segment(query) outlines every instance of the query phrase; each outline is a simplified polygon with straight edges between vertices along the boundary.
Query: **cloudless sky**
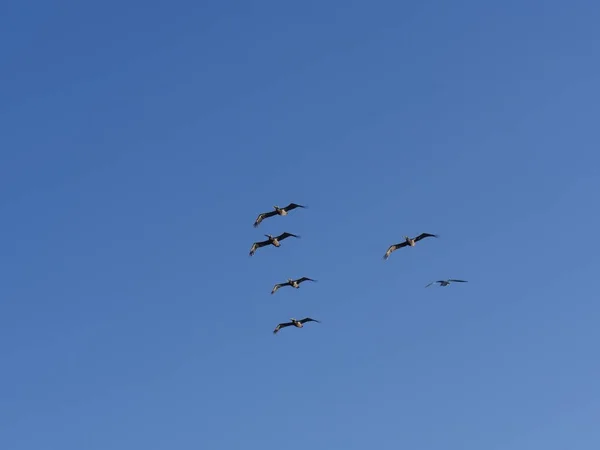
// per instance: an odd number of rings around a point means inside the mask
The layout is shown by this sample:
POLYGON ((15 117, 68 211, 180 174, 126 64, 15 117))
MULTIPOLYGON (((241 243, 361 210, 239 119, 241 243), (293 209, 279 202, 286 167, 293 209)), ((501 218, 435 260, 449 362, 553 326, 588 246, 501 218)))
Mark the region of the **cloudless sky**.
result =
POLYGON ((600 448, 599 272, 600 228, 600 3, 593 1, 344 1, 100 2, 7 0, 0 8, 0 448, 7 450, 255 449, 592 450, 600 448), (310 207, 251 226, 257 214, 291 201, 310 207), (440 235, 381 259, 388 246, 423 231, 440 235), (302 235, 248 256, 252 242, 285 231, 302 235), (269 295, 274 283, 303 276, 319 280, 269 295), (271 333, 277 323, 306 315, 322 321, 271 333), (424 289, 431 280, 460 277, 469 283, 424 289))

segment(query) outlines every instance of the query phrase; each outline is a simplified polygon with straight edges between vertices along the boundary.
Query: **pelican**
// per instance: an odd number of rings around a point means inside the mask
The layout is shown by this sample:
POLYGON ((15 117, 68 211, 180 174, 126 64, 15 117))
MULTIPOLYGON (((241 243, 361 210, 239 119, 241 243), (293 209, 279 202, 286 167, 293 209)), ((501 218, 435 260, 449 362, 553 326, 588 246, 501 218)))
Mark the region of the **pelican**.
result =
POLYGON ((443 287, 447 286, 453 282, 467 282, 469 281, 454 279, 448 279, 446 280, 440 280, 429 283, 426 287, 428 287, 434 284, 435 283, 439 283, 440 286, 443 287))
POLYGON ((276 238, 269 234, 264 234, 268 238, 267 240, 253 243, 253 244, 249 253, 252 257, 257 249, 268 245, 272 245, 276 247, 280 247, 280 241, 281 241, 289 237, 301 238, 299 236, 291 233, 285 232, 278 236, 276 238))
POLYGON ((315 322, 320 323, 320 321, 308 317, 300 320, 297 320, 293 318, 290 319, 290 322, 282 323, 278 324, 276 328, 274 329, 273 334, 277 334, 280 329, 285 327, 292 326, 292 325, 298 328, 303 328, 303 324, 309 322, 315 322))
POLYGON ((287 282, 275 284, 271 293, 272 294, 273 294, 280 288, 286 286, 290 286, 296 289, 300 288, 300 283, 304 282, 305 281, 309 281, 316 282, 316 280, 307 277, 303 277, 295 280, 288 278, 287 282))
POLYGON ((387 260, 391 254, 391 253, 400 248, 407 246, 414 247, 418 241, 428 237, 438 237, 438 235, 426 233, 422 233, 414 238, 411 238, 405 235, 405 241, 397 244, 391 245, 386 252, 383 258, 387 260))
POLYGON ((290 211, 297 208, 305 208, 307 207, 302 205, 291 203, 284 208, 280 208, 276 205, 273 206, 274 210, 269 212, 259 214, 256 219, 253 226, 256 228, 264 219, 275 216, 275 215, 286 216, 288 213, 290 211))

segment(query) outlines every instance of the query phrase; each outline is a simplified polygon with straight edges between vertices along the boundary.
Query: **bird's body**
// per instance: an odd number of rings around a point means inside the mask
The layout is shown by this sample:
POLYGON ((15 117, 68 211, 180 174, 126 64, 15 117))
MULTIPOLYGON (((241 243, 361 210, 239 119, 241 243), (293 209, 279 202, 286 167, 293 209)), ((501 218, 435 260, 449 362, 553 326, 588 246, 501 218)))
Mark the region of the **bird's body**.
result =
POLYGON ((291 203, 283 208, 281 208, 274 204, 273 210, 268 212, 262 213, 258 215, 253 225, 255 228, 258 227, 261 222, 265 219, 276 215, 283 216, 287 216, 289 211, 298 208, 305 208, 307 207, 302 205, 291 203))
POLYGON ((284 328, 290 326, 294 326, 298 328, 303 328, 304 324, 304 323, 311 322, 315 322, 320 323, 320 321, 308 317, 300 320, 297 320, 293 318, 290 319, 290 322, 282 323, 278 324, 276 328, 274 329, 273 334, 277 334, 281 328, 284 328))
POLYGON ((275 237, 271 235, 264 235, 269 239, 253 243, 249 255, 253 256, 257 249, 268 245, 272 245, 276 247, 280 247, 281 243, 279 242, 289 237, 301 238, 300 236, 290 233, 285 232, 280 235, 275 237))
POLYGON ((311 281, 315 282, 316 280, 308 278, 309 277, 304 277, 294 280, 289 278, 286 282, 282 283, 275 284, 271 293, 272 294, 273 294, 280 288, 286 286, 290 286, 296 289, 298 289, 299 288, 301 283, 305 281, 311 281))
POLYGON ((384 260, 387 260, 391 254, 391 253, 400 248, 407 246, 411 247, 415 247, 416 243, 417 242, 427 237, 438 237, 438 235, 426 233, 422 233, 414 238, 411 238, 405 235, 405 239, 403 242, 396 244, 390 246, 384 255, 384 260))
POLYGON ((437 283, 442 287, 448 286, 449 285, 454 282, 462 282, 462 283, 467 282, 469 281, 454 279, 449 279, 445 280, 438 280, 430 283, 426 286, 424 287, 428 287, 436 283, 437 283))

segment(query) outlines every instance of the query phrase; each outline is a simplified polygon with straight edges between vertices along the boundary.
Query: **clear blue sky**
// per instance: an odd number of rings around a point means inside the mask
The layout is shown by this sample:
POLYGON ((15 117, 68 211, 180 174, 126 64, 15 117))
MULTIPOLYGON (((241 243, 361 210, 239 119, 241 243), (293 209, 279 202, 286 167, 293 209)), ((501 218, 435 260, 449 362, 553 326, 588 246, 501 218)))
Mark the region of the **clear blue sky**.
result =
POLYGON ((8 450, 338 449, 501 450, 595 450, 600 448, 599 320, 600 138, 600 5, 593 1, 372 1, 145 2, 7 1, 0 8, 0 448, 8 450), (253 241, 284 230, 303 237, 247 256, 253 241), (310 206, 252 228, 257 213, 292 201, 310 206), (388 245, 423 232, 441 235, 381 260, 388 245), (309 315, 323 322, 271 334, 277 322, 309 315), (304 275, 319 281, 269 295, 275 282, 304 275), (429 281, 450 277, 467 279, 470 283, 424 289, 429 281))

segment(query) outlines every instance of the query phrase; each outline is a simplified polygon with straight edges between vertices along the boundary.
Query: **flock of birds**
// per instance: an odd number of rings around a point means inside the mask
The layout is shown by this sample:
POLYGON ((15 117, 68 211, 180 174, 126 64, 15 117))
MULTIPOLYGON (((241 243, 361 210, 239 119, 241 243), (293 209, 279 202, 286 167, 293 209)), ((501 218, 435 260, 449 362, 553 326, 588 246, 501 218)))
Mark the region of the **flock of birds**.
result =
MULTIPOLYGON (((278 236, 273 236, 269 234, 265 234, 266 240, 254 242, 248 255, 253 256, 258 249, 264 247, 269 246, 280 247, 282 241, 290 237, 299 238, 301 236, 287 232, 284 232, 278 236)), ((282 208, 275 205, 273 210, 258 215, 253 225, 256 229, 264 219, 276 216, 287 216, 290 211, 299 208, 308 208, 305 206, 291 202, 290 204, 282 208)), ((391 245, 384 254, 383 259, 387 260, 393 252, 403 247, 415 247, 416 243, 423 239, 430 237, 438 238, 438 235, 427 233, 423 233, 413 238, 404 235, 404 241, 391 245)), ((304 324, 310 322, 315 322, 319 323, 321 321, 308 317, 298 320, 292 317, 289 322, 278 323, 273 332, 275 335, 283 328, 291 326, 299 328, 303 328, 304 324)), ((275 284, 271 292, 272 295, 280 288, 287 286, 298 289, 301 283, 307 281, 316 282, 316 280, 306 277, 302 277, 297 279, 289 279, 285 282, 275 284)), ((434 284, 444 287, 456 282, 464 283, 467 280, 451 279, 433 281, 424 287, 428 287, 434 284)))

